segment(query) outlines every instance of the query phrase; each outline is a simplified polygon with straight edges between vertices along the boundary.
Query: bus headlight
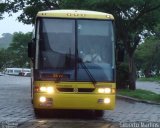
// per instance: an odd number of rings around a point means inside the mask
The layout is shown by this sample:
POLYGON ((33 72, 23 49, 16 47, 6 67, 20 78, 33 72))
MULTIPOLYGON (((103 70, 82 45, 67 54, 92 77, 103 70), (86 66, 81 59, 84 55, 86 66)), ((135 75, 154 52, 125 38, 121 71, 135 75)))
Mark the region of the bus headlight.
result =
POLYGON ((98 88, 98 93, 105 93, 110 94, 112 90, 110 89, 112 88, 98 88))
POLYGON ((40 86, 40 92, 46 92, 47 88, 42 86, 41 88, 40 86))
POLYGON ((54 93, 54 88, 52 87, 47 87, 47 93, 54 93))
POLYGON ((40 92, 45 92, 50 93, 48 94, 54 93, 54 88, 52 87, 47 87, 41 86, 40 88, 40 92))

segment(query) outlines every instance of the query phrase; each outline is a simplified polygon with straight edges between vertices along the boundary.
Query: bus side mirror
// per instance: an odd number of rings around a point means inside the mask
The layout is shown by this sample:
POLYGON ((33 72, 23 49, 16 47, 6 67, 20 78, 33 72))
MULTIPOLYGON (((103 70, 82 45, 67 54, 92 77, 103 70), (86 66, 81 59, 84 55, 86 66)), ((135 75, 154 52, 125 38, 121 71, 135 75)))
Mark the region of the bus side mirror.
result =
POLYGON ((28 57, 31 57, 29 58, 34 59, 35 53, 35 45, 34 41, 32 41, 28 43, 28 57))
POLYGON ((125 53, 124 49, 120 48, 119 48, 117 52, 117 61, 119 62, 123 62, 124 60, 124 53, 125 53))

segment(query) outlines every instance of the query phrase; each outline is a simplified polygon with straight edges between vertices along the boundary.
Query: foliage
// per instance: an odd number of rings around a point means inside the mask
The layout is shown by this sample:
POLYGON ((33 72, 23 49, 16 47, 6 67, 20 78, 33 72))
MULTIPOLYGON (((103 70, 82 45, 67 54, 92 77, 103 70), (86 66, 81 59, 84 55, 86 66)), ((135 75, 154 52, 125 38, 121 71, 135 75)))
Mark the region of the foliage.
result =
POLYGON ((157 94, 153 92, 139 89, 135 90, 132 90, 124 89, 122 90, 118 90, 118 94, 131 97, 143 100, 152 101, 160 103, 160 94, 157 94))
POLYGON ((7 3, 0 1, 0 20, 3 19, 3 14, 6 10, 7 3))
POLYGON ((10 67, 11 66, 12 60, 11 58, 13 58, 11 53, 6 49, 0 49, 0 70, 5 69, 3 68, 10 67))
POLYGON ((8 49, 1 49, 0 52, 0 68, 3 69, 9 67, 29 67, 29 58, 27 56, 27 49, 28 43, 31 39, 31 33, 27 33, 25 34, 21 32, 17 33, 15 33, 13 34, 13 38, 12 42, 9 47, 8 49))
POLYGON ((136 51, 135 54, 136 52, 135 56, 135 60, 137 64, 137 67, 140 71, 140 68, 143 72, 144 71, 146 77, 152 76, 151 75, 151 71, 155 71, 159 72, 160 68, 160 57, 159 59, 160 53, 160 40, 155 38, 155 36, 151 36, 153 37, 148 37, 145 41, 145 42, 140 45, 139 46, 136 51))
POLYGON ((9 47, 9 45, 12 41, 12 37, 13 35, 9 33, 3 33, 1 38, 0 39, 0 50, 1 48, 5 48, 5 49, 9 47))
POLYGON ((13 0, 15 1, 10 0, 6 0, 5 2, 0 4, 0 7, 2 7, 0 10, 0 14, 4 13, 2 12, 8 12, 11 16, 13 12, 14 13, 15 13, 19 11, 20 10, 22 10, 23 11, 19 17, 18 16, 18 20, 26 24, 34 24, 36 15, 38 11, 46 10, 57 9, 59 8, 59 4, 58 4, 60 0, 13 0))
POLYGON ((27 51, 28 43, 31 39, 31 35, 32 35, 31 33, 27 33, 25 34, 20 32, 18 33, 14 33, 13 38, 13 43, 11 43, 9 48, 8 48, 15 57, 14 62, 13 60, 13 65, 15 65, 19 67, 24 67, 28 66, 29 62, 29 59, 27 59, 27 51))

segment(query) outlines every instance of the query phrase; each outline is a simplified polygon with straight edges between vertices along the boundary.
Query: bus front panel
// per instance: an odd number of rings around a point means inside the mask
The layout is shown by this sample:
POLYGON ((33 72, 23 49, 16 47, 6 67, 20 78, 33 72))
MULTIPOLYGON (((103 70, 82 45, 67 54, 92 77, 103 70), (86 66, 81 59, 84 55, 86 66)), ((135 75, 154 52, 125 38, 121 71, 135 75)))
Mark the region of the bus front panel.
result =
POLYGON ((35 93, 34 94, 34 108, 43 109, 81 109, 100 110, 110 110, 114 109, 115 103, 115 84, 113 83, 97 83, 96 87, 91 83, 85 83, 87 82, 81 83, 75 82, 59 83, 57 86, 57 83, 51 82, 42 82, 38 81, 40 82, 35 82, 34 89, 35 93), (47 89, 49 88, 53 88, 51 90, 47 89))

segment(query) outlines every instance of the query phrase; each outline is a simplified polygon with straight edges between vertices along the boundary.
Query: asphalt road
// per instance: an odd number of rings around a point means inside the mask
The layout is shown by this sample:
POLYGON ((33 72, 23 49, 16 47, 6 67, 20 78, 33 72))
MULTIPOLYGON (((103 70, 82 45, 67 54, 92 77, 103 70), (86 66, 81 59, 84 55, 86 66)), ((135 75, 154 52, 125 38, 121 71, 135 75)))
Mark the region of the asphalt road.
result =
POLYGON ((0 76, 0 128, 4 125, 15 125, 15 127, 26 128, 26 127, 37 128, 91 128, 89 127, 96 128, 114 128, 122 126, 123 123, 130 122, 135 122, 139 121, 144 122, 159 122, 159 127, 160 125, 160 105, 154 105, 142 103, 135 102, 128 100, 129 101, 117 99, 116 104, 116 109, 113 111, 105 111, 105 115, 101 118, 97 118, 94 116, 92 111, 74 111, 64 110, 54 111, 50 112, 44 116, 39 118, 35 117, 32 106, 30 96, 30 78, 28 77, 5 76, 0 76))

